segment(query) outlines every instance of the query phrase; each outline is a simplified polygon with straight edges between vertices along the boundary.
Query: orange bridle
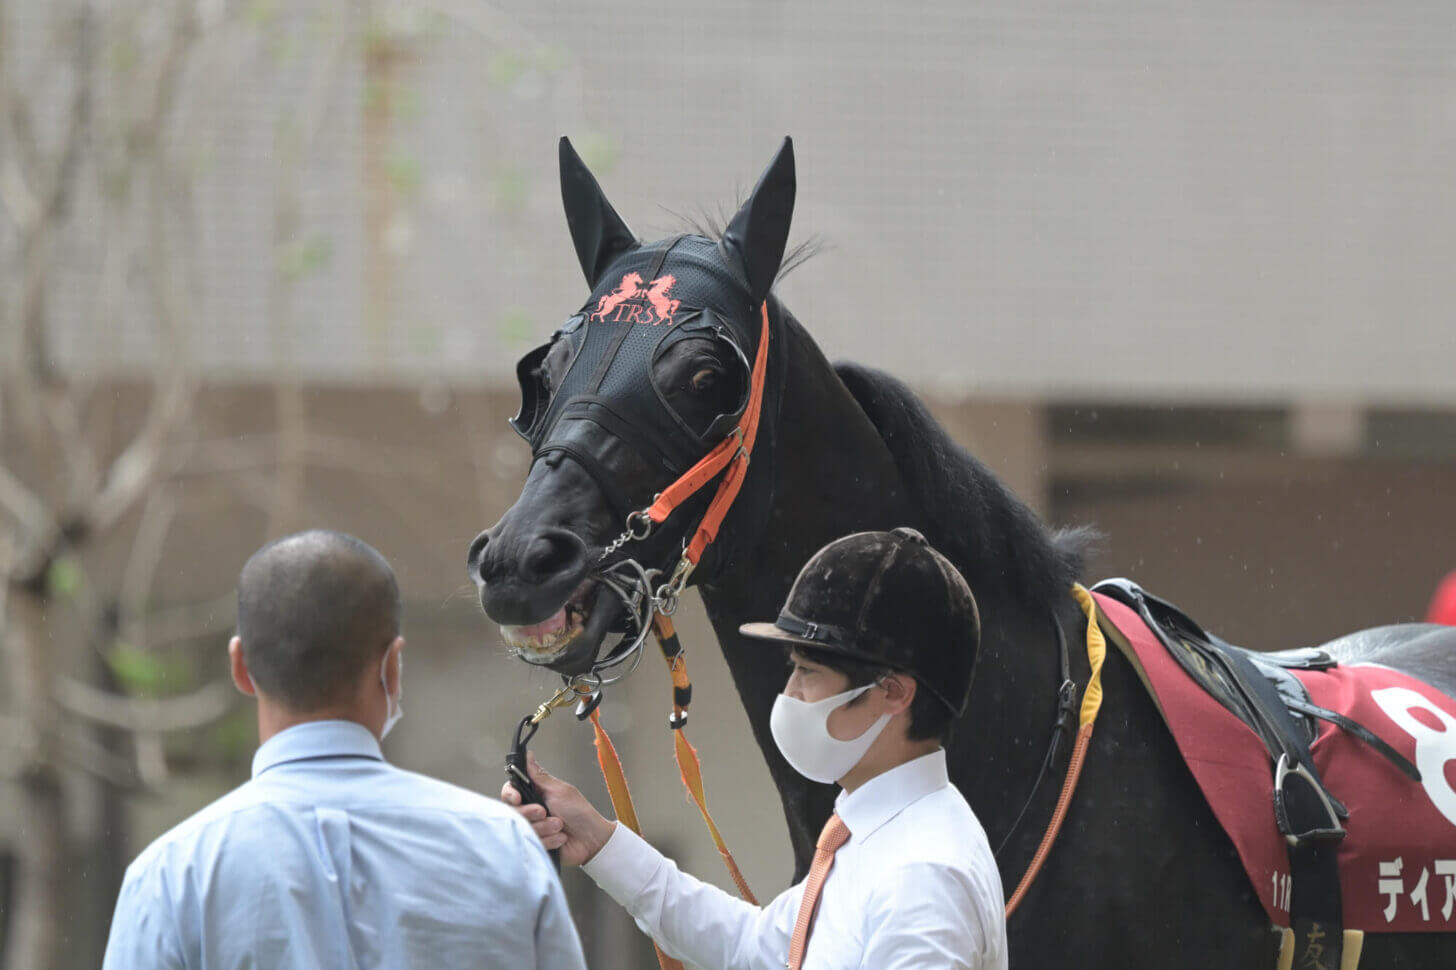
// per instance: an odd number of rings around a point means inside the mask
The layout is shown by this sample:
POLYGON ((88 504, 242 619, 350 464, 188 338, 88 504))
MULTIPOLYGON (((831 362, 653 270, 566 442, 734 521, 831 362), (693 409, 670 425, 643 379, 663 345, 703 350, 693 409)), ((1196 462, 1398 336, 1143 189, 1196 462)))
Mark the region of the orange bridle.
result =
POLYGON ((607 548, 613 551, 629 540, 644 540, 678 508, 726 469, 715 494, 667 581, 656 592, 654 606, 657 613, 671 615, 683 590, 707 548, 715 539, 745 481, 760 423, 766 377, 770 328, 766 301, 760 309, 762 323, 760 337, 751 374, 748 400, 738 426, 685 473, 656 496, 650 507, 627 515, 627 531, 607 548))
MULTIPOLYGON (((741 896, 750 903, 758 903, 709 811, 699 755, 684 732, 691 695, 685 655, 671 621, 681 595, 706 550, 715 539, 745 481, 760 423, 766 378, 770 329, 766 301, 760 308, 761 331, 750 380, 749 394, 739 425, 684 474, 655 497, 651 507, 627 515, 627 530, 605 548, 603 559, 630 541, 643 541, 679 507, 722 473, 718 488, 666 582, 656 589, 643 591, 650 599, 647 617, 668 666, 673 686, 673 709, 669 721, 674 737, 675 758, 682 782, 697 808, 741 896)), ((600 685, 572 681, 528 719, 533 727, 559 704, 581 698, 577 716, 592 723, 598 762, 618 821, 639 834, 641 830, 621 760, 600 719, 600 685)), ((681 970, 682 965, 653 944, 662 970, 681 970)))

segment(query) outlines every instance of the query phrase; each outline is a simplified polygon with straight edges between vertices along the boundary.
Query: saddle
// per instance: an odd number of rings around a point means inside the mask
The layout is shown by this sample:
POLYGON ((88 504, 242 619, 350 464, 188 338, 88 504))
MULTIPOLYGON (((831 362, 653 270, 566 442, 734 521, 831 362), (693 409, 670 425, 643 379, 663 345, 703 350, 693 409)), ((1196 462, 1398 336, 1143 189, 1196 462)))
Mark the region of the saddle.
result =
POLYGON ((1324 783, 1309 750, 1317 732, 1316 720, 1328 721, 1373 748, 1411 779, 1420 781, 1420 773, 1412 763, 1369 729, 1340 713, 1314 704, 1306 687, 1291 670, 1329 670, 1338 662, 1323 648, 1303 648, 1267 653, 1241 648, 1209 633, 1178 607, 1151 594, 1127 579, 1109 579, 1094 585, 1093 590, 1132 609, 1191 680, 1250 729, 1265 747, 1273 767, 1271 797, 1276 824, 1287 845, 1292 883, 1290 910, 1293 938, 1287 951, 1302 954, 1301 965, 1333 970, 1341 966, 1342 923, 1340 874, 1335 851, 1346 833, 1343 822, 1350 814, 1324 783))

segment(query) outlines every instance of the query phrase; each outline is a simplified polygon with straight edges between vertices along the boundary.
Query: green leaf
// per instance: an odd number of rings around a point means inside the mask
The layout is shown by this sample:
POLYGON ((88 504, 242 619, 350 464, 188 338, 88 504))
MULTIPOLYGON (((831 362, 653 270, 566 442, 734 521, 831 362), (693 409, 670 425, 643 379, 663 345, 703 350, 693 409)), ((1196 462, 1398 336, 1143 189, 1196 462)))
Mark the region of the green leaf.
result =
POLYGON ((153 696, 163 693, 163 688, 170 685, 174 687, 187 680, 185 670, 178 670, 182 666, 175 661, 169 662, 149 651, 142 650, 124 643, 120 643, 107 652, 106 659, 109 667, 128 693, 143 696, 153 696))
POLYGON ((79 566, 75 560, 65 555, 51 561, 46 574, 46 587, 49 594, 54 599, 66 601, 72 600, 80 589, 83 577, 79 566))
POLYGON ((422 182, 421 166, 417 159, 404 155, 396 155, 386 161, 386 175, 399 194, 408 197, 414 196, 418 191, 422 182))
POLYGON ((305 239, 292 241, 280 247, 277 256, 278 272, 289 282, 295 281, 316 271, 326 265, 330 258, 332 249, 330 240, 326 236, 316 235, 305 239))

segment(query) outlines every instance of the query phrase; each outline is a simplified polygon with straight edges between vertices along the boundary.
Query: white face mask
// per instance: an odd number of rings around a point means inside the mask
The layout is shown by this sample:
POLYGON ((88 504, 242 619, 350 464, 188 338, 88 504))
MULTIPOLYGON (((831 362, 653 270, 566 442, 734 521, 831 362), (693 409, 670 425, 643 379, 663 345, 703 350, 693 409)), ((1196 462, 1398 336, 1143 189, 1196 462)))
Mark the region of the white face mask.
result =
POLYGON ((402 651, 399 655, 398 663, 399 692, 394 696, 390 697, 386 675, 388 655, 387 651, 381 663, 380 679, 386 695, 387 712, 386 719, 381 731, 381 741, 386 738, 402 716, 402 680, 403 662, 402 651))
POLYGON ((827 783, 836 782, 854 768, 881 733, 892 717, 885 713, 859 737, 844 742, 829 735, 827 721, 832 712, 870 689, 873 685, 866 685, 814 702, 807 702, 781 694, 775 699, 770 718, 771 733, 782 755, 797 772, 814 782, 827 783))

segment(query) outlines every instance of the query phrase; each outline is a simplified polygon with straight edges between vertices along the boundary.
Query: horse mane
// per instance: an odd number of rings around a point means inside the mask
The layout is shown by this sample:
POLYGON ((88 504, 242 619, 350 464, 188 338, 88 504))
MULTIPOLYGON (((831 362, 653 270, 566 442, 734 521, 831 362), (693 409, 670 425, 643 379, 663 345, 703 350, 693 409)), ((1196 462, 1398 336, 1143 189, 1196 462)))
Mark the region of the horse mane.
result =
POLYGON ((980 461, 957 444, 907 385, 887 373, 850 362, 835 363, 834 369, 887 445, 910 494, 923 513, 933 545, 961 569, 974 590, 993 584, 1033 609, 1050 609, 1080 574, 1086 554, 1098 535, 1089 527, 1049 530, 1031 509, 1009 491, 980 461))

